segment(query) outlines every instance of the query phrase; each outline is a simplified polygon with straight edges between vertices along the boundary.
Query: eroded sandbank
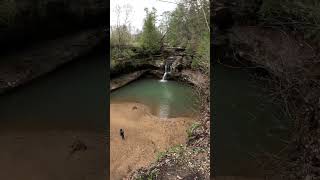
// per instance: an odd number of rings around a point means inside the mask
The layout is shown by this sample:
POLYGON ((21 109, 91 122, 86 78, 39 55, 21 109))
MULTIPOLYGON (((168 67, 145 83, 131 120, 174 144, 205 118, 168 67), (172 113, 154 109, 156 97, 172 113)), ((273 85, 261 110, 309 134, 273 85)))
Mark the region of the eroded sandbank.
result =
POLYGON ((111 103, 110 108, 110 169, 111 179, 122 179, 132 171, 141 167, 146 166, 150 163, 155 161, 158 152, 164 151, 170 147, 180 144, 184 144, 186 141, 187 135, 186 131, 193 121, 193 118, 184 117, 164 119, 152 115, 149 108, 143 104, 135 103, 111 103), (121 127, 125 132, 125 140, 122 140, 119 131, 121 127))

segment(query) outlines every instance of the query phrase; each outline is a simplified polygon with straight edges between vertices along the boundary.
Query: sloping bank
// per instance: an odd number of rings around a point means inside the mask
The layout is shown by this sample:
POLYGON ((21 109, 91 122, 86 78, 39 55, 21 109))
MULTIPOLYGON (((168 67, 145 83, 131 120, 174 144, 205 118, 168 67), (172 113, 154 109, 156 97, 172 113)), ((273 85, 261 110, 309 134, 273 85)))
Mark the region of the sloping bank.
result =
MULTIPOLYGON (((281 103, 284 110, 291 121, 293 127, 290 131, 291 137, 286 148, 278 154, 269 154, 266 158, 270 159, 274 162, 274 166, 270 169, 272 174, 280 175, 285 179, 318 179, 320 176, 320 112, 320 81, 319 46, 304 38, 302 31, 293 31, 289 28, 281 27, 274 25, 264 25, 259 19, 257 12, 250 12, 251 9, 241 8, 237 3, 231 4, 224 3, 224 1, 220 0, 221 2, 216 4, 215 17, 216 28, 214 37, 217 37, 213 44, 215 63, 219 63, 232 68, 246 68, 254 71, 259 79, 264 81, 267 86, 271 96, 276 102, 281 103)), ((262 4, 254 4, 258 10, 262 4)))
MULTIPOLYGON (((185 145, 179 145, 168 149, 167 151, 159 153, 157 157, 153 157, 155 162, 146 167, 139 169, 128 175, 129 179, 180 179, 187 178, 209 179, 210 171, 210 110, 209 103, 210 105, 209 77, 201 72, 192 70, 187 57, 180 58, 179 55, 172 54, 175 60, 173 63, 173 69, 170 76, 172 79, 193 85, 197 94, 200 98, 200 102, 201 106, 199 119, 189 127, 186 133, 189 135, 185 145)), ((111 84, 110 89, 113 90, 131 82, 147 74, 161 79, 164 72, 165 58, 161 58, 157 60, 131 60, 124 65, 113 69, 111 69, 111 84)))
POLYGON ((103 39, 106 38, 106 34, 103 30, 99 29, 95 29, 93 30, 88 30, 78 33, 64 37, 59 38, 54 40, 43 42, 38 43, 31 46, 20 51, 6 55, 1 57, 0 66, 0 93, 7 91, 19 86, 27 83, 34 79, 39 77, 50 72, 63 65, 89 53, 98 45, 101 44, 103 39))
POLYGON ((0 59, 0 93, 11 89, 26 83, 42 75, 52 71, 62 65, 86 54, 90 51, 105 38, 107 33, 103 31, 108 13, 105 10, 108 2, 100 0, 84 0, 80 2, 76 0, 64 1, 66 0, 54 0, 50 1, 44 0, 31 1, 25 0, 13 0, 11 1, 0 1, 1 18, 0 25, 1 29, 0 34, 0 46, 1 50, 0 59))

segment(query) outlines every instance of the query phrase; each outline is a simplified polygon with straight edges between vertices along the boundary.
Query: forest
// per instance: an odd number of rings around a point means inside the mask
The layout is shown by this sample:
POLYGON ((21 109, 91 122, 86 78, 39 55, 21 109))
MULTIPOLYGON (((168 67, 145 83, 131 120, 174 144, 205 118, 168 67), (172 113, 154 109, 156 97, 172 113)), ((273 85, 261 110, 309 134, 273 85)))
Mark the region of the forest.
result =
POLYGON ((115 10, 119 18, 122 13, 125 17, 122 21, 119 19, 116 26, 111 27, 110 32, 110 40, 112 59, 112 65, 119 63, 123 60, 127 60, 138 55, 149 56, 161 53, 162 50, 166 47, 180 47, 185 49, 188 54, 192 54, 195 58, 193 58, 192 65, 193 68, 200 68, 205 71, 209 71, 210 43, 210 15, 209 10, 210 8, 208 0, 195 1, 187 0, 183 0, 177 4, 177 6, 175 10, 171 12, 167 11, 158 17, 156 14, 156 9, 145 9, 145 17, 143 26, 140 31, 132 29, 129 18, 132 14, 132 10, 130 6, 118 7, 115 10))

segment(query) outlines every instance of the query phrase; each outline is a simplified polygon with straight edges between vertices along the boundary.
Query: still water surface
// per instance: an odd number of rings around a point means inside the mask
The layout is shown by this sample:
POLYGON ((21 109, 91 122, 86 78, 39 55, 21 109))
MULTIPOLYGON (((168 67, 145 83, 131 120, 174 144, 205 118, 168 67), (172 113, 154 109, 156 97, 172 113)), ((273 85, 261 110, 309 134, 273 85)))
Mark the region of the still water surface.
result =
POLYGON ((157 79, 148 78, 144 78, 133 82, 111 93, 111 102, 136 102, 144 104, 151 108, 153 114, 162 118, 191 116, 195 115, 197 111, 196 98, 193 91, 193 88, 189 86, 175 81, 171 81, 161 82, 157 79))
MULTIPOLYGON (((216 174, 220 176, 230 175, 237 176, 262 176, 263 174, 261 166, 258 161, 262 161, 254 156, 260 153, 264 152, 278 153, 284 146, 283 139, 286 139, 289 125, 288 120, 281 110, 279 105, 272 103, 270 98, 266 93, 262 91, 263 84, 255 81, 249 73, 243 69, 228 68, 221 65, 216 65, 214 71, 213 107, 214 116, 212 119, 214 126, 215 133, 214 142, 214 160, 216 174)), ((261 162, 266 163, 266 161, 261 162)))
POLYGON ((39 130, 58 129, 72 129, 91 130, 95 131, 99 129, 103 131, 106 126, 107 112, 107 92, 106 79, 106 71, 107 63, 104 55, 97 55, 99 54, 86 57, 66 65, 51 73, 33 81, 26 85, 18 88, 8 93, 0 95, 0 128, 3 130, 31 130, 35 129, 39 130))

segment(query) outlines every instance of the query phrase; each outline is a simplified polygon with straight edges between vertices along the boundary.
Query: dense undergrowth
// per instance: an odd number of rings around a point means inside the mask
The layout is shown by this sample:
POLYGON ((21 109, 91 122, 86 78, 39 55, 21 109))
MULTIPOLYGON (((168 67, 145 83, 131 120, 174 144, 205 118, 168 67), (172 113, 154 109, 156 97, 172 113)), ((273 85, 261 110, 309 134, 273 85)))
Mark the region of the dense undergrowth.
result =
POLYGON ((263 26, 267 27, 271 27, 281 29, 302 35, 304 39, 314 43, 319 47, 320 34, 319 36, 320 26, 320 1, 316 0, 254 0, 226 1, 222 0, 222 2, 230 3, 233 7, 235 11, 237 18, 235 17, 236 23, 240 23, 248 24, 255 25, 258 23, 263 26))
POLYGON ((320 179, 320 75, 319 71, 320 67, 319 55, 320 41, 320 2, 316 0, 242 0, 235 3, 227 4, 233 11, 236 26, 249 27, 255 28, 254 34, 249 35, 247 39, 243 39, 242 43, 232 49, 235 51, 239 50, 237 60, 240 55, 244 59, 254 63, 254 65, 267 71, 269 75, 263 79, 268 85, 270 94, 275 102, 282 104, 283 110, 292 121, 291 137, 281 154, 285 153, 284 157, 277 154, 265 154, 269 162, 272 162, 272 171, 269 173, 280 175, 285 179, 320 179), (257 33, 264 34, 275 35, 280 38, 276 42, 283 43, 276 46, 274 42, 267 42, 273 37, 263 37, 257 33), (272 49, 275 47, 283 47, 280 49, 272 49), (246 57, 242 56, 245 51, 246 57), (269 46, 273 44, 274 47, 269 46))

